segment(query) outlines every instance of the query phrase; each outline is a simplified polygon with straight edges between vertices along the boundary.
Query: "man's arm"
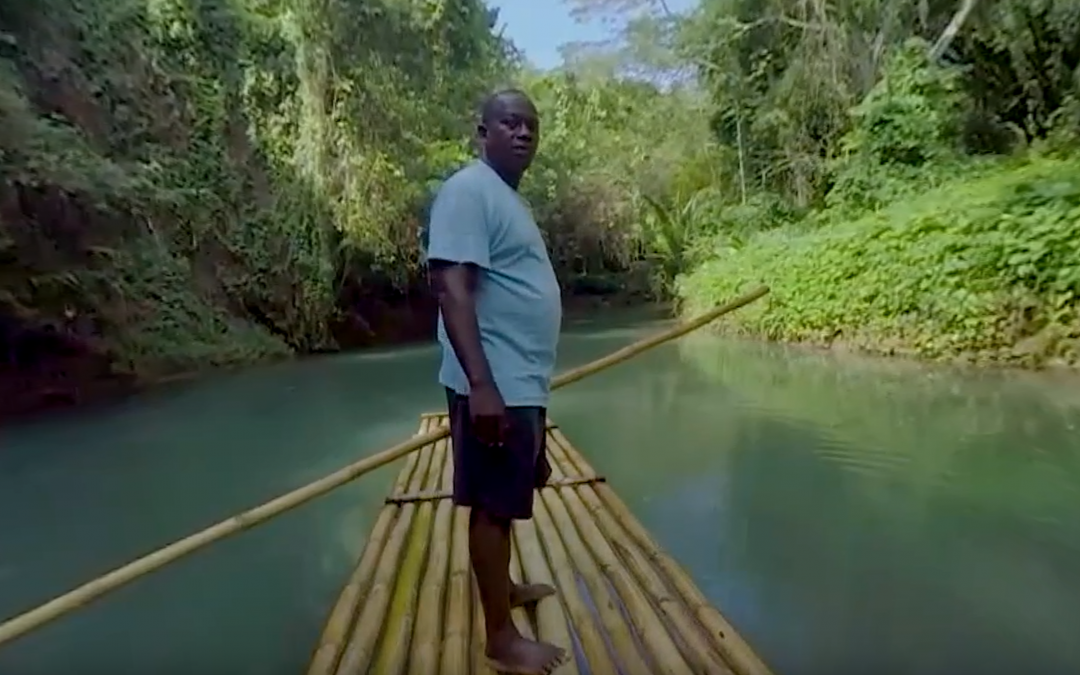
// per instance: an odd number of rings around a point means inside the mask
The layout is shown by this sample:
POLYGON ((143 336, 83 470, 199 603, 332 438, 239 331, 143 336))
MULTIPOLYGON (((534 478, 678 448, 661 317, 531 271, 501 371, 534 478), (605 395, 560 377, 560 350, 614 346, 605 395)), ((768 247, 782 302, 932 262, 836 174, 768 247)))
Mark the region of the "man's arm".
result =
POLYGON ((440 259, 430 259, 429 264, 432 286, 440 307, 447 336, 472 389, 494 385, 492 374, 482 347, 476 311, 475 298, 480 278, 480 269, 474 263, 455 263, 440 259))
POLYGON ((465 184, 449 181, 440 191, 432 205, 429 222, 427 255, 432 289, 438 299, 447 336, 472 389, 480 389, 494 385, 493 377, 482 347, 476 310, 476 296, 481 276, 481 269, 490 266, 490 241, 482 197, 465 184))

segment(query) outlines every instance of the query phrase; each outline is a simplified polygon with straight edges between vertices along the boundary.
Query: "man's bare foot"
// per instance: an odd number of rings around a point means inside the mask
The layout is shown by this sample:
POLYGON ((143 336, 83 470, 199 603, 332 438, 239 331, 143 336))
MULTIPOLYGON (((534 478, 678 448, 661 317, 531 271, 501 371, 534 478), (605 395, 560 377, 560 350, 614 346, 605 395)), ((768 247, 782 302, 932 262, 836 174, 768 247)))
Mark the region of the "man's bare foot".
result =
POLYGON ((534 641, 524 638, 514 628, 509 628, 488 642, 486 653, 491 667, 495 672, 516 675, 547 675, 564 662, 566 658, 565 650, 548 643, 534 641))
POLYGON ((541 599, 555 594, 555 589, 551 586, 547 584, 516 584, 512 586, 510 594, 510 606, 513 608, 538 603, 541 599))

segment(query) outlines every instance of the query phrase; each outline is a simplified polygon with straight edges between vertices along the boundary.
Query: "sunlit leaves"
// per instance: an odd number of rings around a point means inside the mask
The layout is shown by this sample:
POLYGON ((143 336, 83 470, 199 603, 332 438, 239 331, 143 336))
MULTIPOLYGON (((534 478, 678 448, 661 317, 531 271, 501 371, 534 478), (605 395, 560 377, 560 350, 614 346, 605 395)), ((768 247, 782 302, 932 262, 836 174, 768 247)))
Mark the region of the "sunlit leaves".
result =
POLYGON ((957 179, 914 200, 904 200, 850 223, 799 235, 786 231, 754 238, 743 250, 708 263, 682 281, 682 294, 696 307, 717 301, 753 284, 768 283, 773 290, 767 307, 734 319, 745 328, 775 339, 829 342, 836 339, 878 350, 899 344, 933 357, 962 355, 983 359, 1080 359, 1080 335, 1073 330, 1080 305, 1080 241, 1075 235, 1080 224, 1080 171, 1075 161, 1037 159, 1020 166, 1003 164, 975 179, 957 179), (1037 353, 1018 346, 1021 341, 1049 330, 1061 333, 1037 353))

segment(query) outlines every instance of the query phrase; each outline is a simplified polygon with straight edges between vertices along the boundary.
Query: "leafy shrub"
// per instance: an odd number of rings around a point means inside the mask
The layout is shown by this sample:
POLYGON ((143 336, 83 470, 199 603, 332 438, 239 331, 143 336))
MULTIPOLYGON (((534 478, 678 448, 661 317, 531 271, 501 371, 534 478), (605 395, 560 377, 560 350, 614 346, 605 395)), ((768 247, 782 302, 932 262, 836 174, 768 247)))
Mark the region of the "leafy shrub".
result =
POLYGON ((714 258, 678 281, 679 294, 689 310, 697 311, 762 282, 773 288, 767 301, 742 311, 732 320, 740 329, 778 340, 830 341, 841 339, 875 349, 911 349, 930 358, 964 353, 980 358, 1023 359, 1054 357, 1076 360, 1077 310, 1080 294, 1080 162, 1036 156, 1026 161, 1005 162, 977 177, 956 179, 939 188, 850 222, 799 235, 787 228, 755 237, 744 247, 714 258))
POLYGON ((839 141, 840 154, 832 164, 833 184, 825 202, 832 208, 876 209, 905 195, 939 184, 944 176, 951 175, 960 159, 960 142, 964 109, 958 69, 940 67, 927 62, 927 44, 921 40, 911 40, 891 58, 882 78, 858 105, 850 111, 853 126, 839 141))

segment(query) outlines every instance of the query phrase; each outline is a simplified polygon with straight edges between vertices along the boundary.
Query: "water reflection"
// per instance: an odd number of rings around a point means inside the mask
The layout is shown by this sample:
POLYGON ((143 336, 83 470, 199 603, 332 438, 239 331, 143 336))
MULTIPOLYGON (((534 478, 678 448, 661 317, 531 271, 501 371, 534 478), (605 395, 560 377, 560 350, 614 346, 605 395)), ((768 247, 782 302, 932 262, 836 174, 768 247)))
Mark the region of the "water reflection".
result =
MULTIPOLYGON (((735 396, 744 431, 734 445, 729 513, 749 524, 743 547, 718 562, 732 571, 729 582, 759 584, 759 601, 771 609, 758 630, 780 671, 949 673, 964 670, 991 673, 1077 670, 1080 654, 1067 634, 1080 618, 1079 530, 1073 517, 1080 505, 1080 440, 1068 433, 1080 411, 1031 389, 1031 380, 1000 373, 952 371, 896 362, 848 358, 766 346, 690 339, 680 347, 686 362, 735 396), (1024 626, 1016 626, 1016 616, 1028 617, 1024 626)), ((737 602, 741 594, 726 588, 716 590, 737 602)))

